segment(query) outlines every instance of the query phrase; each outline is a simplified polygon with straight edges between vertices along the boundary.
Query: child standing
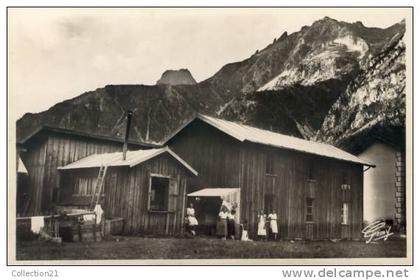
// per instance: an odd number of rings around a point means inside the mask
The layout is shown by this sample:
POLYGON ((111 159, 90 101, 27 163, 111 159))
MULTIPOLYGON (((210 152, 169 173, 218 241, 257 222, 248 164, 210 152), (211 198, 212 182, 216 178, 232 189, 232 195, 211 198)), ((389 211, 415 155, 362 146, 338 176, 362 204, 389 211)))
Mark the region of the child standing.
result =
POLYGON ((235 240, 235 216, 236 212, 233 208, 227 215, 227 226, 228 238, 233 240, 234 238, 235 240))
POLYGON ((242 230, 241 231, 241 240, 244 241, 251 241, 251 239, 249 239, 248 234, 248 224, 246 219, 243 224, 240 225, 242 230))
POLYGON ((258 214, 258 230, 257 234, 260 239, 261 240, 265 240, 267 235, 266 226, 266 214, 265 216, 263 209, 262 211, 261 209, 260 214, 258 214))
POLYGON ((270 222, 270 226, 271 232, 273 235, 273 239, 276 240, 277 240, 278 230, 277 219, 277 215, 275 210, 271 210, 273 211, 268 215, 268 218, 270 222))
POLYGON ((196 231, 195 230, 198 225, 198 222, 195 216, 195 210, 192 202, 190 205, 191 206, 187 208, 187 222, 190 233, 194 236, 196 235, 196 231))

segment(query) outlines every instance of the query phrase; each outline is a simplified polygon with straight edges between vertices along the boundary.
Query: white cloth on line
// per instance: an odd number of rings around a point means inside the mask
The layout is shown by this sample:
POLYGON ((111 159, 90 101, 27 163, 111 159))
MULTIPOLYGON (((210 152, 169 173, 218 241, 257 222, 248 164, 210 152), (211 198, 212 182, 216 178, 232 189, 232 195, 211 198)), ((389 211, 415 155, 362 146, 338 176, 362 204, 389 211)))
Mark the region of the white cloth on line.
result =
POLYGON ((95 215, 93 214, 86 214, 88 215, 83 215, 83 220, 86 221, 94 221, 95 219, 95 215))
POLYGON ((34 216, 32 217, 31 218, 31 231, 34 233, 39 234, 40 230, 40 229, 44 227, 44 216, 34 216))
POLYGON ((100 204, 96 204, 95 209, 94 207, 94 212, 95 212, 97 216, 96 218, 96 222, 97 224, 101 223, 102 215, 105 212, 102 209, 101 205, 100 204))

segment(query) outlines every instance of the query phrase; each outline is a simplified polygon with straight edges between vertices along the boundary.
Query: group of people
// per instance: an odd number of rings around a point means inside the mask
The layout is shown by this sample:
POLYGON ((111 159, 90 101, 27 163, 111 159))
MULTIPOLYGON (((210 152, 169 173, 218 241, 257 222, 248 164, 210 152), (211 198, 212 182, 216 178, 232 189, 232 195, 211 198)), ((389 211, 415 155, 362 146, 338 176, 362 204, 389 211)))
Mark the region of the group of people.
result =
POLYGON ((267 216, 264 212, 264 210, 261 210, 259 214, 257 215, 258 219, 258 227, 257 236, 258 236, 260 240, 266 240, 270 239, 277 240, 278 233, 277 214, 275 210, 272 210, 267 216))
MULTIPOLYGON (((223 240, 231 239, 233 240, 237 236, 244 241, 250 240, 248 237, 248 230, 247 221, 240 225, 236 222, 237 206, 223 201, 217 218, 216 229, 216 235, 223 240)), ((277 214, 275 210, 273 210, 269 213, 265 214, 264 210, 261 210, 257 215, 258 222, 257 233, 259 240, 277 240, 278 234, 277 214)), ((188 232, 194 237, 196 234, 196 228, 199 224, 197 219, 195 216, 195 212, 192 202, 186 212, 186 224, 188 232)))
POLYGON ((236 207, 229 207, 227 203, 222 203, 222 205, 219 213, 218 216, 216 227, 216 232, 217 236, 224 240, 229 239, 235 239, 235 235, 236 231, 235 223, 236 207))

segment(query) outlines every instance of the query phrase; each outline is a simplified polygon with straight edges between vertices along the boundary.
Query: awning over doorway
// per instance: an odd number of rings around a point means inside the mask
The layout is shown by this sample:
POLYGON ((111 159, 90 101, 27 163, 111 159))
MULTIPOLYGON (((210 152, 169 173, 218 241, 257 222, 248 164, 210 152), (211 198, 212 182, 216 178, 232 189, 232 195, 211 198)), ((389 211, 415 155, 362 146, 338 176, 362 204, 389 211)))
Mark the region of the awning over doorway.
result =
POLYGON ((236 207, 236 212, 235 219, 238 224, 240 221, 240 188, 205 188, 191 193, 186 196, 191 197, 220 197, 228 208, 229 210, 234 204, 236 207))
POLYGON ((230 196, 235 193, 239 193, 241 189, 237 188, 205 188, 191 193, 186 196, 193 197, 221 197, 222 199, 230 196))

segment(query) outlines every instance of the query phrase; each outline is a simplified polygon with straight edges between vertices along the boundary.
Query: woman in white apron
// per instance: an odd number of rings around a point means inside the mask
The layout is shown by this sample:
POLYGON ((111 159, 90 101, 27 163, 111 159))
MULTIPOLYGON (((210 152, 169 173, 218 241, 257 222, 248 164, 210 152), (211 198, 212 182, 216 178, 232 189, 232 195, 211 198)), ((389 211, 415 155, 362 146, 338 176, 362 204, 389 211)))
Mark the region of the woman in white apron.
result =
POLYGON ((268 216, 268 220, 269 218, 271 232, 273 235, 273 239, 276 240, 277 240, 278 231, 277 216, 276 212, 277 211, 273 210, 272 211, 268 216))
POLYGON ((265 216, 263 209, 262 211, 261 209, 260 214, 258 214, 258 229, 257 233, 258 237, 262 240, 265 240, 267 235, 266 226, 266 214, 265 216))
POLYGON ((216 233, 217 231, 217 236, 223 240, 226 240, 227 234, 227 220, 228 212, 226 207, 224 206, 222 206, 218 216, 217 226, 216 233))

